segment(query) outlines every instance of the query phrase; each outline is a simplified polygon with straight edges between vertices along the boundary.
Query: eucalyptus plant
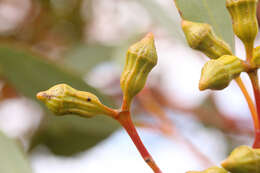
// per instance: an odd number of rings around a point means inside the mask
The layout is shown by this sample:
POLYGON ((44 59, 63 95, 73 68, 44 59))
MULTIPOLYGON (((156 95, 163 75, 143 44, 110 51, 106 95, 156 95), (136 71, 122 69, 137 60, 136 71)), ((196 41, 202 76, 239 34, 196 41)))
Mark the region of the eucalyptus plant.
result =
MULTIPOLYGON (((191 171, 187 173, 260 173, 260 94, 257 71, 260 66, 260 46, 254 49, 254 43, 258 30, 258 25, 256 15, 256 10, 257 0, 226 0, 226 6, 232 19, 233 30, 236 35, 244 44, 247 58, 244 60, 236 56, 232 51, 229 44, 215 34, 213 27, 206 23, 202 23, 186 20, 182 20, 182 28, 189 46, 194 49, 203 52, 210 60, 206 63, 202 69, 198 88, 202 91, 207 89, 214 90, 221 90, 229 86, 231 81, 235 80, 243 93, 247 101, 254 121, 255 139, 253 146, 240 146, 235 149, 226 160, 221 163, 222 168, 214 166, 200 172, 196 171, 191 171), (254 92, 255 100, 255 106, 240 77, 240 73, 247 73, 251 80, 254 92)), ((126 56, 126 63, 120 79, 120 83, 123 95, 122 105, 120 109, 113 109, 101 103, 97 96, 89 92, 81 91, 75 89, 66 84, 59 84, 52 87, 46 91, 39 92, 36 97, 45 103, 50 110, 57 115, 64 115, 72 113, 86 118, 90 118, 100 114, 108 116, 119 122, 129 135, 139 151, 144 160, 155 173, 160 173, 162 172, 149 153, 143 144, 139 136, 131 119, 130 109, 133 98, 144 88, 148 75, 157 63, 157 56, 153 34, 149 33, 140 41, 131 46, 128 50, 126 56)))

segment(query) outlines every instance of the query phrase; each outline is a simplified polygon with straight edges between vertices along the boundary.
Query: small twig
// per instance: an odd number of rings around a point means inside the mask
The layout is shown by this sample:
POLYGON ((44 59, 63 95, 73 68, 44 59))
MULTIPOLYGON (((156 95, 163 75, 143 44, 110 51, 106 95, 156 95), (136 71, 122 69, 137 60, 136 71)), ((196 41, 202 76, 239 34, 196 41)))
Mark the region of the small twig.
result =
POLYGON ((240 77, 236 79, 236 81, 241 90, 245 97, 253 119, 255 132, 255 137, 253 147, 255 148, 259 148, 260 146, 260 135, 259 116, 258 118, 259 112, 259 96, 258 81, 258 77, 253 74, 249 74, 251 81, 253 86, 256 103, 258 109, 258 113, 257 111, 254 104, 245 87, 240 77))
MULTIPOLYGON (((258 79, 257 70, 253 70, 255 71, 248 73, 251 81, 254 93, 255 100, 256 104, 256 107, 258 115, 258 121, 260 118, 260 93, 258 79)), ((253 148, 260 148, 260 132, 259 121, 256 123, 258 123, 258 127, 255 132, 256 133, 255 140, 253 146, 253 148)))
POLYGON ((243 94, 246 100, 252 116, 254 122, 254 126, 255 130, 258 129, 259 129, 259 124, 258 115, 254 104, 251 97, 250 96, 243 82, 240 77, 239 77, 235 79, 236 82, 243 94))
POLYGON ((162 173, 162 172, 156 164, 155 162, 148 151, 147 150, 141 140, 131 119, 130 112, 128 111, 121 111, 116 118, 118 121, 124 128, 127 132, 130 137, 146 163, 147 163, 154 172, 155 173, 162 173))

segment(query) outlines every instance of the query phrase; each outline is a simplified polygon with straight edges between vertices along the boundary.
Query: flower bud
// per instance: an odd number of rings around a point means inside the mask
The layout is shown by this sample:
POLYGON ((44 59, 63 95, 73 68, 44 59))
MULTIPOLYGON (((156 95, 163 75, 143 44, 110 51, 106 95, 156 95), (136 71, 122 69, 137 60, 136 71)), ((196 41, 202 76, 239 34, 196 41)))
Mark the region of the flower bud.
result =
POLYGON ((260 67, 260 46, 259 46, 255 48, 254 49, 253 54, 253 58, 251 60, 251 65, 254 67, 260 67))
POLYGON ((221 165, 227 170, 233 173, 260 173, 260 149, 253 149, 247 146, 240 146, 235 149, 234 149, 230 155, 227 159, 223 161, 221 165))
POLYGON ((52 87, 46 91, 40 92, 37 94, 37 98, 45 103, 48 108, 54 113, 57 115, 62 115, 69 114, 71 113, 80 115, 86 117, 92 117, 98 114, 107 114, 108 112, 107 107, 103 105, 95 95, 91 93, 87 92, 79 91, 65 84, 59 84, 52 87))
POLYGON ((182 23, 182 28, 186 37, 186 39, 190 47, 192 48, 200 51, 207 55, 210 59, 216 59, 224 55, 232 55, 232 52, 228 44, 216 36, 212 28, 209 24, 203 23, 198 23, 185 20, 183 20, 182 23))
POLYGON ((256 36, 258 32, 258 26, 256 14, 256 10, 257 0, 226 0, 226 6, 231 16, 232 20, 233 28, 234 32, 246 46, 250 45, 252 46, 254 42, 256 36))
POLYGON ((219 90, 223 89, 229 85, 230 81, 238 76, 241 72, 245 70, 245 68, 241 60, 238 58, 234 56, 229 55, 225 55, 215 60, 211 60, 207 62, 204 66, 202 70, 201 76, 199 84, 199 89, 202 90, 208 89, 219 90))
POLYGON ((121 87, 124 95, 124 99, 126 103, 127 106, 130 106, 131 101, 134 96, 139 92, 141 91, 144 86, 146 82, 147 77, 149 73, 152 69, 157 63, 157 54, 156 49, 154 43, 154 37, 152 33, 148 33, 145 38, 138 42, 133 45, 128 49, 126 57, 126 62, 120 80, 121 87))
POLYGON ((228 173, 225 169, 214 166, 214 167, 209 168, 203 171, 189 171, 186 173, 228 173))

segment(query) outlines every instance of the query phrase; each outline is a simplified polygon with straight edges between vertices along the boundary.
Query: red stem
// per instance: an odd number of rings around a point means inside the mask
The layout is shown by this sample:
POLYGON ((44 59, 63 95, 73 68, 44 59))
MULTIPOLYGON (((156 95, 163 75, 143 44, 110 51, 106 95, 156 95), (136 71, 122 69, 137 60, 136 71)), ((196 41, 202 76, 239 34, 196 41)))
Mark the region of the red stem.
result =
MULTIPOLYGON (((258 120, 260 120, 260 95, 259 84, 258 79, 257 70, 253 70, 255 71, 249 73, 249 75, 252 85, 254 93, 255 100, 256 104, 256 107, 258 115, 258 120)), ((255 141, 253 145, 253 148, 260 148, 260 129, 258 129, 260 128, 256 129, 255 136, 256 134, 255 138, 255 141)))
POLYGON ((117 118, 116 118, 119 122, 124 128, 127 132, 128 134, 131 138, 136 147, 140 153, 145 162, 147 163, 154 172, 155 173, 162 173, 158 166, 157 166, 155 162, 148 151, 147 150, 141 140, 131 119, 130 112, 128 111, 123 111, 121 112, 120 112, 117 118))

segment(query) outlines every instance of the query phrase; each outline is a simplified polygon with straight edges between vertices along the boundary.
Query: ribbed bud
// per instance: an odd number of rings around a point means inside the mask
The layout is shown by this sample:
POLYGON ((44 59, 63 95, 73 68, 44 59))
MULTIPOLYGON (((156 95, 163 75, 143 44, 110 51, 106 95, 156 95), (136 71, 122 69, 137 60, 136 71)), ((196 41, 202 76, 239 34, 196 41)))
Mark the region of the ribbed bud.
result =
POLYGON ((223 89, 228 86, 231 80, 235 78, 243 71, 245 71, 245 67, 240 59, 234 56, 229 55, 225 55, 215 60, 211 60, 207 62, 204 66, 202 70, 201 76, 199 84, 199 89, 201 90, 210 89, 215 90, 219 90, 223 89))
POLYGON ((253 149, 247 146, 240 146, 235 149, 232 152, 228 158, 221 163, 223 164, 221 164, 224 168, 232 173, 260 173, 260 149, 253 149))
POLYGON ((258 32, 258 26, 256 14, 256 10, 257 0, 226 0, 226 5, 229 12, 232 18, 233 29, 235 34, 237 35, 246 46, 248 45, 252 45, 258 32))
POLYGON ((224 55, 232 55, 232 52, 228 44, 215 35, 213 30, 211 26, 209 24, 203 23, 198 23, 185 20, 183 20, 182 23, 182 28, 186 37, 186 39, 190 47, 192 48, 200 51, 207 55, 210 59, 216 59, 224 55))
POLYGON ((255 52, 253 54, 253 58, 251 60, 251 65, 254 67, 258 67, 259 69, 260 65, 260 46, 259 46, 255 48, 253 52, 255 52))
POLYGON ((209 168, 203 171, 189 171, 186 173, 228 173, 225 169, 214 166, 214 167, 209 168))
POLYGON ((134 96, 139 92, 141 91, 144 86, 146 82, 147 77, 149 73, 152 69, 157 63, 157 54, 154 42, 154 37, 152 33, 149 33, 140 41, 136 43, 129 48, 127 52, 126 58, 126 62, 121 77, 120 82, 126 104, 126 105, 130 106, 131 101, 134 96))
POLYGON ((65 84, 59 84, 52 87, 46 91, 40 92, 37 94, 37 98, 45 103, 48 108, 54 113, 57 115, 62 115, 69 114, 71 113, 80 115, 86 117, 91 117, 100 114, 107 114, 107 110, 106 106, 104 106, 94 94, 88 92, 80 91, 77 90, 65 84))

